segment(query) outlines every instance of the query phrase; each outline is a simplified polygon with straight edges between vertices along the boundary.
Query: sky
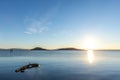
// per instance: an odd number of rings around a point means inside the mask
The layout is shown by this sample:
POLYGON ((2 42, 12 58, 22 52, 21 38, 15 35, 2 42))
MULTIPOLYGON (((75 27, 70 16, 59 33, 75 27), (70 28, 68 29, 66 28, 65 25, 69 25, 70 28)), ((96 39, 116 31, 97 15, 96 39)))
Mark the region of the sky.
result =
POLYGON ((24 48, 29 49, 35 47, 41 47, 49 49, 54 49, 62 47, 73 47, 81 49, 85 48, 104 49, 120 49, 120 4, 119 6, 120 1, 118 0, 0 0, 0 48, 24 48))

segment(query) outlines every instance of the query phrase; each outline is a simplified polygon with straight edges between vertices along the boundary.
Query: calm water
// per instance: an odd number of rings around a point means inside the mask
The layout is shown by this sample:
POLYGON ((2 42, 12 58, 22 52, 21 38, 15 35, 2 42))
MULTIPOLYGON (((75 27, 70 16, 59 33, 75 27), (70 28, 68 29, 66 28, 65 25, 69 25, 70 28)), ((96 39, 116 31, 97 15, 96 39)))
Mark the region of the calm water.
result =
POLYGON ((15 51, 11 52, 6 50, 7 51, 0 51, 0 80, 120 80, 120 51, 15 51), (27 70, 23 73, 16 73, 15 70, 16 69, 24 65, 28 64, 30 63, 38 63, 40 64, 40 68, 35 68, 27 70))

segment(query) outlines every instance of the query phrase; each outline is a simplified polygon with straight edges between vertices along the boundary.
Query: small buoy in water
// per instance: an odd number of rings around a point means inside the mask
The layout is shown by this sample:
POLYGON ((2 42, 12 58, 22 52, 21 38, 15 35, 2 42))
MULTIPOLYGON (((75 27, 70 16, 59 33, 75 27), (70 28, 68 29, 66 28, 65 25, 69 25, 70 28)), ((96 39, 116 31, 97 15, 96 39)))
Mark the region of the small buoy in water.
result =
POLYGON ((15 70, 15 72, 23 72, 27 69, 40 67, 40 65, 36 63, 32 64, 29 64, 21 67, 15 70))

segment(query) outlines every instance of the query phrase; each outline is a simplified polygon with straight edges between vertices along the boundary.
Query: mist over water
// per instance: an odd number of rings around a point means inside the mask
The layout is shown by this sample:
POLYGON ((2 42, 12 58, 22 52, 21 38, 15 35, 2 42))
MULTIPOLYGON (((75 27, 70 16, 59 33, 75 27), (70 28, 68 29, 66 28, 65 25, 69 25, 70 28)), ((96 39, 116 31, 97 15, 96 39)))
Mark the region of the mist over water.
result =
POLYGON ((5 51, 0 51, 0 80, 40 80, 120 80, 120 63, 119 65, 120 59, 119 60, 120 55, 120 51, 18 51, 14 51, 10 53, 11 52, 7 50, 5 51), (30 63, 36 63, 40 64, 40 68, 36 68, 25 70, 25 72, 23 73, 17 73, 16 74, 15 69, 30 63))

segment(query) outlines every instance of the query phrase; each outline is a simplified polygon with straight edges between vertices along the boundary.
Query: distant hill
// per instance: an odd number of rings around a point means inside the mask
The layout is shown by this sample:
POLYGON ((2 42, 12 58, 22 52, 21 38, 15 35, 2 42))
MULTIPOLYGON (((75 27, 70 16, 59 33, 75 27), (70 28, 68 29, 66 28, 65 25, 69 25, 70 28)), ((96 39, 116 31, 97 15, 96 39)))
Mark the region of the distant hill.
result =
POLYGON ((1 50, 17 50, 15 51, 19 50, 17 51, 23 51, 28 50, 30 49, 26 49, 16 48, 12 48, 8 49, 0 49, 1 50))
POLYGON ((30 50, 48 50, 40 47, 36 47, 30 50))
POLYGON ((58 49, 55 50, 82 50, 82 49, 70 48, 60 48, 58 49))

